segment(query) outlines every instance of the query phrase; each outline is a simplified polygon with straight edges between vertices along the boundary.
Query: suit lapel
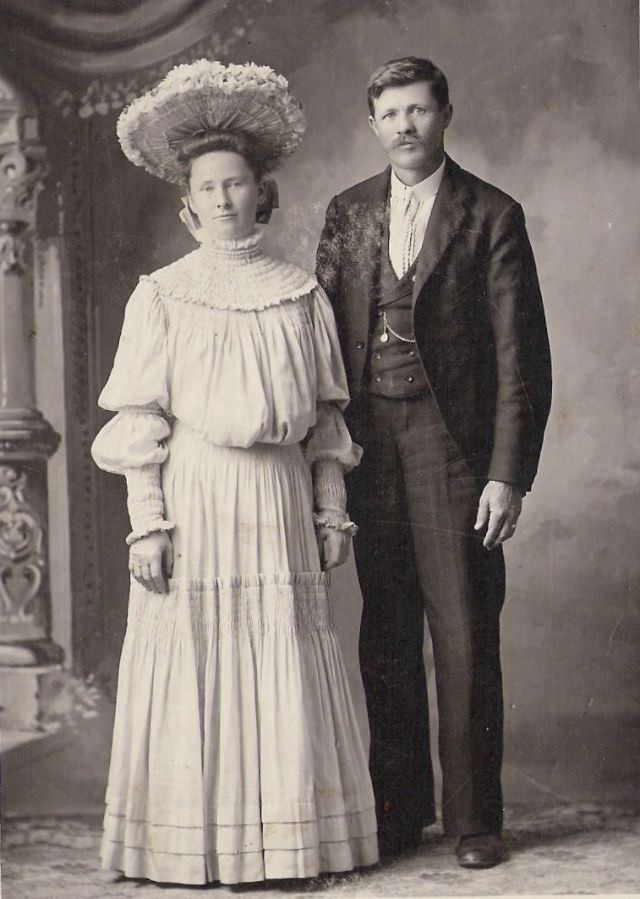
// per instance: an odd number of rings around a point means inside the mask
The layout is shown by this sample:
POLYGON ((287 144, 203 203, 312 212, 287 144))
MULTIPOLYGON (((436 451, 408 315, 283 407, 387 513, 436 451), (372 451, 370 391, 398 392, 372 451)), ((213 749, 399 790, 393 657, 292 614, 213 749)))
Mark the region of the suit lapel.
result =
POLYGON ((461 226, 466 213, 466 193, 456 177, 457 165, 447 156, 444 176, 433 207, 421 249, 418 256, 413 294, 414 304, 452 239, 461 226))
POLYGON ((372 303, 376 303, 378 299, 380 254, 384 231, 384 225, 391 170, 387 169, 374 179, 366 196, 350 210, 350 214, 357 216, 357 226, 349 230, 355 240, 355 244, 350 248, 352 257, 356 264, 357 274, 350 287, 353 293, 354 287, 358 297, 358 305, 367 319, 367 329, 369 321, 369 311, 372 303))

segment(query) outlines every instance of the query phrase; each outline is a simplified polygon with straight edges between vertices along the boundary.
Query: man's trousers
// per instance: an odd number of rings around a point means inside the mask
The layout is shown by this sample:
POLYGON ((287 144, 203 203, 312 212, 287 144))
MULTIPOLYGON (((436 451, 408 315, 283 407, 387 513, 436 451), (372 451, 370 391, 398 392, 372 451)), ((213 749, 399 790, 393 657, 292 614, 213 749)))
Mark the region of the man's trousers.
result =
POLYGON ((398 851, 418 844, 422 826, 433 822, 435 810, 423 644, 425 612, 433 647, 438 708, 439 757, 443 774, 442 818, 445 831, 454 835, 501 831, 502 819, 500 772, 502 753, 502 690, 499 648, 499 615, 504 599, 504 562, 501 547, 487 552, 473 527, 482 485, 477 480, 446 429, 434 400, 429 395, 405 400, 370 396, 355 403, 348 419, 354 439, 364 446, 364 461, 348 478, 350 513, 361 529, 353 544, 364 601, 360 635, 360 661, 371 732, 370 765, 376 800, 382 851, 398 851))

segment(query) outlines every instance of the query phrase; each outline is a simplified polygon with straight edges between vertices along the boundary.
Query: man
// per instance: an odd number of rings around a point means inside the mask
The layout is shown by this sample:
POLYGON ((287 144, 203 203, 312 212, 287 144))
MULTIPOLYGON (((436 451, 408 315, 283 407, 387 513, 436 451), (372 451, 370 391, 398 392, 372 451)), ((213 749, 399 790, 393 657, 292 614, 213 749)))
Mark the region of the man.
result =
POLYGON ((549 347, 536 269, 520 205, 504 193, 460 168, 444 152, 444 133, 452 118, 446 78, 429 60, 412 57, 391 61, 376 71, 368 83, 369 123, 391 165, 384 172, 345 191, 330 202, 318 252, 318 275, 334 306, 353 399, 347 415, 354 439, 364 447, 364 462, 350 477, 350 512, 361 528, 354 547, 364 601, 360 637, 360 658, 371 729, 370 763, 375 792, 382 854, 393 854, 420 844, 422 828, 434 821, 433 777, 430 758, 426 682, 422 651, 425 611, 432 641, 438 704, 439 755, 443 774, 442 814, 445 831, 457 837, 457 862, 466 867, 491 867, 504 859, 501 829, 502 690, 499 651, 499 617, 505 590, 502 544, 514 534, 524 496, 534 481, 550 402, 551 382, 549 347))

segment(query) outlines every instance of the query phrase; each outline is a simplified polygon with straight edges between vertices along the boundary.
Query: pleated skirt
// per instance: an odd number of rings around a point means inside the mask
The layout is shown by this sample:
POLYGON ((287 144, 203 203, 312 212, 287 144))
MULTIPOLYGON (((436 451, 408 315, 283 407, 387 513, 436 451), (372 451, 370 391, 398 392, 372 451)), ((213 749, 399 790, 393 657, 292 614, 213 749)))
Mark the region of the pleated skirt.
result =
POLYGON ((213 446, 179 423, 173 432, 163 474, 166 515, 173 522, 174 568, 168 594, 152 594, 132 580, 126 636, 121 657, 102 849, 102 866, 130 876, 183 884, 230 883, 313 876, 371 865, 378 859, 374 802, 367 762, 356 721, 341 652, 332 627, 326 575, 321 571, 312 518, 312 484, 300 447, 260 445, 246 450, 213 446))

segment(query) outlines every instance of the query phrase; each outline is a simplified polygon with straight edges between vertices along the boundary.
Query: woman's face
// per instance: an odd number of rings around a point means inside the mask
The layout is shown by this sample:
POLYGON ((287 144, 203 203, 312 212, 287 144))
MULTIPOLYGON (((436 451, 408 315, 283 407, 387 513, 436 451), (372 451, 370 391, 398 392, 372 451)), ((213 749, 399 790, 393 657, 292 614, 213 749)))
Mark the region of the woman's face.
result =
POLYGON ((193 211, 197 214, 206 237, 225 240, 242 238, 252 233, 255 227, 257 207, 260 187, 251 168, 243 156, 233 151, 217 150, 200 155, 192 161, 189 182, 189 200, 193 211))

